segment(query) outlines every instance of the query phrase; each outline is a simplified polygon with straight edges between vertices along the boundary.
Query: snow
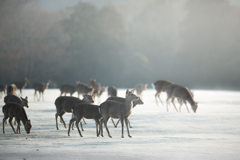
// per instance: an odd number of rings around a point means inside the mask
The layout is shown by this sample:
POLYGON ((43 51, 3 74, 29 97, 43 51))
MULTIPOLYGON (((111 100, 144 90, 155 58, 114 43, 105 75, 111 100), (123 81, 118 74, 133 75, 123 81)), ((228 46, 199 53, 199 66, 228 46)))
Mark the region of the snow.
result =
MULTIPOLYGON (((188 113, 185 106, 182 106, 182 113, 176 112, 172 104, 169 107, 169 112, 166 111, 166 106, 161 105, 157 106, 155 102, 155 90, 151 89, 146 90, 143 94, 144 105, 139 105, 134 108, 130 120, 132 127, 130 131, 132 138, 128 138, 126 128, 124 128, 124 138, 121 138, 121 126, 114 128, 111 121, 108 122, 108 127, 113 138, 109 138, 104 127, 104 137, 96 137, 95 123, 94 120, 86 120, 87 124, 82 125, 86 131, 82 131, 83 137, 79 136, 77 129, 71 131, 71 136, 69 137, 62 123, 59 123, 59 130, 56 129, 55 117, 56 109, 54 103, 55 99, 59 96, 60 92, 58 89, 49 89, 45 91, 44 101, 34 101, 33 95, 34 93, 33 89, 23 89, 23 97, 28 96, 29 100, 29 108, 25 109, 29 119, 31 120, 32 126, 31 133, 27 134, 22 125, 21 130, 22 134, 14 134, 9 124, 5 125, 5 134, 2 133, 2 121, 0 124, 0 159, 59 159, 112 159, 116 160, 121 159, 129 159, 133 160, 138 159, 181 159, 188 160, 192 159, 196 160, 209 159, 217 160, 226 159, 239 159, 240 155, 240 92, 234 91, 218 91, 194 90, 194 99, 200 103, 196 113, 193 113, 189 104, 188 105, 190 113, 188 113)), ((63 117, 68 126, 71 117, 71 113, 66 113, 63 117)), ((126 89, 118 89, 118 96, 124 97, 126 89)), ((105 91, 101 98, 102 103, 108 96, 105 91)), ((161 98, 165 103, 166 97, 166 93, 162 93, 161 98)), ((0 109, 4 105, 3 98, 0 103, 0 109)), ((4 118, 1 112, 0 119, 4 118)), ((78 96, 75 92, 74 96, 78 96)), ((180 105, 176 102, 176 106, 180 105)))

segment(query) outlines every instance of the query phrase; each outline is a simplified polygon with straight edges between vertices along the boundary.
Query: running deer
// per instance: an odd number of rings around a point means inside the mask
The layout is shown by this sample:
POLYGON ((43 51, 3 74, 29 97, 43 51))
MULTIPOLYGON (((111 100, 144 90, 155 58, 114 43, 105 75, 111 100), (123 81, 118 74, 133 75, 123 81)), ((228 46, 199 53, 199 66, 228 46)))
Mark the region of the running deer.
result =
POLYGON ((114 86, 109 86, 107 90, 108 93, 108 97, 116 97, 117 95, 117 88, 114 86))
MULTIPOLYGON (((110 100, 111 100, 123 103, 127 100, 126 99, 121 97, 110 97, 105 101, 110 100)), ((133 109, 136 105, 141 104, 139 105, 144 104, 142 100, 141 99, 140 97, 138 100, 134 100, 133 103, 133 109)), ((115 128, 117 128, 117 126, 120 121, 119 119, 118 122, 115 124, 112 118, 111 119, 115 128)), ((132 128, 132 126, 130 124, 130 119, 128 122, 130 128, 132 128)))
POLYGON ((19 88, 20 91, 19 96, 22 96, 22 88, 23 90, 26 86, 26 85, 30 83, 28 79, 25 77, 24 81, 15 82, 12 84, 15 84, 18 90, 19 88))
POLYGON ((160 97, 161 92, 165 92, 166 87, 171 84, 172 84, 174 83, 169 81, 163 80, 159 80, 157 81, 153 84, 152 84, 155 89, 157 92, 155 95, 156 104, 158 105, 157 98, 157 96, 162 104, 163 105, 164 105, 160 97))
POLYGON ((12 127, 14 133, 17 134, 17 133, 21 134, 20 127, 20 122, 21 120, 23 124, 27 133, 29 134, 32 126, 30 120, 28 120, 26 113, 23 107, 18 104, 14 103, 6 103, 2 108, 2 112, 4 113, 3 124, 3 133, 5 133, 5 122, 9 117, 9 122, 11 127, 12 127), (12 122, 13 116, 17 120, 18 126, 17 125, 17 130, 16 132, 12 124, 12 122))
POLYGON ((134 90, 132 91, 127 90, 126 92, 126 96, 125 103, 122 103, 110 100, 104 102, 99 106, 101 115, 102 113, 103 119, 101 120, 100 127, 101 134, 103 137, 103 129, 102 124, 104 123, 106 129, 110 138, 112 138, 112 137, 109 132, 107 125, 107 123, 110 117, 113 118, 119 119, 121 120, 122 130, 122 138, 124 138, 124 125, 123 121, 125 121, 126 127, 128 132, 128 136, 131 137, 129 130, 128 123, 128 119, 131 114, 133 106, 133 101, 139 99, 134 93, 133 95, 134 90))
POLYGON ((82 103, 94 103, 94 100, 92 95, 89 95, 83 94, 83 99, 81 100, 78 98, 74 97, 62 96, 58 97, 55 101, 56 111, 57 111, 55 115, 56 121, 56 126, 57 130, 59 130, 58 126, 58 122, 57 120, 59 115, 61 122, 63 122, 64 127, 66 128, 66 126, 65 121, 64 121, 62 116, 67 112, 69 113, 73 113, 72 112, 71 110, 75 104, 82 103))
POLYGON ((148 84, 144 84, 140 83, 141 84, 138 84, 135 86, 136 92, 138 96, 142 97, 142 95, 143 91, 147 89, 148 84))
POLYGON ((44 93, 45 89, 47 89, 49 85, 49 83, 52 81, 50 80, 46 83, 36 83, 33 85, 34 91, 35 89, 34 96, 34 102, 35 100, 35 96, 39 102, 42 94, 42 101, 44 101, 44 93), (37 92, 39 92, 39 99, 37 96, 37 92))
POLYGON ((90 119, 94 119, 95 121, 96 126, 96 130, 97 138, 100 134, 100 129, 98 129, 98 126, 100 126, 100 121, 102 118, 102 116, 99 111, 99 107, 98 105, 94 105, 85 103, 78 103, 74 105, 72 109, 72 112, 74 116, 70 121, 69 123, 68 136, 70 136, 70 129, 73 123, 76 121, 76 123, 75 123, 78 130, 80 136, 82 137, 81 130, 80 132, 79 125, 79 121, 80 123, 82 118, 90 119))
POLYGON ((0 91, 1 93, 0 98, 2 98, 2 91, 5 96, 6 94, 7 85, 0 85, 0 91))
POLYGON ((94 92, 94 88, 91 86, 89 86, 79 81, 76 81, 77 85, 77 89, 76 87, 78 94, 78 98, 79 98, 81 94, 85 94, 92 95, 94 92))
MULTIPOLYGON (((189 113, 189 109, 188 109, 186 101, 188 101, 190 103, 191 107, 195 114, 198 107, 198 103, 194 101, 192 94, 189 90, 189 89, 183 86, 175 84, 171 87, 170 85, 170 87, 166 89, 167 95, 167 112, 168 110, 168 102, 170 98, 177 98, 181 100, 185 105, 189 113)), ((177 110, 175 104, 173 103, 176 110, 177 110)), ((180 106, 181 107, 181 103, 180 106)), ((180 109, 181 112, 181 108, 180 109)))
POLYGON ((15 95, 17 90, 17 88, 15 84, 12 84, 8 86, 7 89, 7 95, 15 95))
POLYGON ((60 97, 64 92, 65 97, 67 93, 69 93, 71 97, 76 91, 76 86, 69 85, 67 84, 63 84, 60 88, 61 94, 60 92, 60 97))

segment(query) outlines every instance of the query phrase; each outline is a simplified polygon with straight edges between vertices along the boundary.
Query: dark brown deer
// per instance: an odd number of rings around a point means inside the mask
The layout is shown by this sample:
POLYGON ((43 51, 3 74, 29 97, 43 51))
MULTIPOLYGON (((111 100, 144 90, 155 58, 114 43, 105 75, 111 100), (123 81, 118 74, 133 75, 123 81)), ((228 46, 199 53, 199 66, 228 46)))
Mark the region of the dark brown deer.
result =
POLYGON ((49 79, 48 83, 35 83, 33 86, 33 87, 35 91, 34 96, 34 102, 35 100, 35 96, 39 102, 42 94, 42 101, 44 101, 44 92, 46 88, 47 90, 49 83, 52 81, 50 80, 49 79), (39 99, 37 96, 37 92, 39 92, 39 99))
POLYGON ((76 84, 77 82, 77 89, 76 87, 78 94, 78 98, 79 98, 81 94, 85 94, 92 95, 94 92, 94 88, 91 86, 89 86, 81 82, 77 81, 76 84))
POLYGON ((116 97, 117 95, 117 88, 114 86, 109 86, 107 90, 108 93, 108 97, 116 97))
POLYGON ((12 84, 8 86, 7 89, 7 95, 16 95, 17 88, 15 84, 12 84))
POLYGON ((66 129, 66 126, 65 121, 64 121, 62 116, 67 112, 70 113, 72 113, 71 109, 72 109, 75 104, 82 103, 93 103, 94 101, 93 96, 89 95, 83 94, 83 98, 81 101, 79 98, 66 96, 62 96, 58 97, 55 101, 56 111, 57 111, 55 115, 56 121, 56 126, 57 130, 59 130, 58 126, 58 122, 57 120, 59 115, 61 121, 61 123, 62 121, 64 126, 66 129))
POLYGON ((20 127, 20 122, 21 120, 23 124, 27 133, 29 134, 32 126, 30 120, 28 120, 26 113, 23 107, 16 103, 6 103, 2 108, 2 112, 4 113, 3 124, 3 133, 5 133, 5 122, 9 117, 9 121, 11 128, 12 126, 13 132, 17 134, 17 133, 21 134, 20 127), (15 131, 14 126, 13 128, 12 121, 12 120, 14 116, 18 124, 17 129, 17 131, 15 131))
POLYGON ((152 84, 155 89, 157 92, 155 95, 156 104, 158 105, 157 98, 157 96, 162 104, 163 105, 164 105, 160 97, 161 92, 165 92, 166 87, 171 84, 172 84, 174 83, 166 80, 159 80, 157 81, 153 84, 152 84))
MULTIPOLYGON (((117 101, 118 102, 125 103, 126 99, 121 97, 110 97, 105 101, 110 100, 117 101)), ((133 109, 136 105, 141 104, 139 105, 144 104, 142 100, 141 99, 140 97, 138 100, 134 100, 133 103, 133 109)), ((115 124, 112 118, 111 119, 115 128, 117 127, 117 126, 120 121, 119 119, 118 122, 115 124)), ((130 124, 130 119, 128 122, 130 128, 132 128, 132 126, 130 124)))
POLYGON ((128 123, 128 119, 130 116, 132 111, 133 105, 132 101, 139 99, 134 93, 133 95, 134 90, 132 91, 127 90, 126 93, 126 98, 124 103, 122 103, 110 100, 104 102, 99 106, 101 115, 102 113, 103 119, 101 120, 100 129, 102 137, 103 135, 103 130, 102 125, 104 122, 104 125, 108 133, 108 135, 111 139, 112 136, 111 136, 107 126, 107 123, 110 117, 112 118, 119 119, 121 120, 122 130, 122 138, 124 138, 124 132, 123 134, 124 129, 124 125, 123 121, 125 121, 126 127, 128 132, 128 136, 131 137, 129 130, 128 123))
POLYGON ((2 98, 2 91, 4 95, 6 95, 7 85, 3 84, 5 85, 0 85, 0 98, 2 98))
POLYGON ((65 97, 67 93, 69 93, 71 97, 76 91, 76 86, 69 85, 67 84, 63 84, 60 88, 61 94, 60 92, 60 97, 64 92, 65 97))
POLYGON ((28 79, 25 77, 24 81, 15 82, 12 84, 15 84, 18 90, 19 88, 20 91, 19 96, 22 96, 22 88, 23 90, 26 86, 26 85, 30 83, 28 79))
MULTIPOLYGON (((25 107, 29 108, 28 103, 28 98, 27 96, 24 100, 24 98, 13 95, 8 95, 4 97, 4 100, 5 104, 10 103, 16 103, 23 107, 25 106, 25 107)), ((15 118, 14 124, 16 125, 16 120, 15 118)))
POLYGON ((99 111, 99 106, 97 105, 88 104, 84 103, 76 103, 72 109, 72 112, 74 116, 70 121, 69 123, 68 136, 70 136, 70 129, 73 123, 76 121, 76 126, 78 130, 80 136, 82 137, 81 130, 80 132, 79 126, 79 122, 80 122, 82 118, 90 119, 94 119, 96 124, 96 130, 97 138, 100 134, 100 129, 98 129, 99 124, 100 126, 100 121, 102 118, 102 116, 99 111))

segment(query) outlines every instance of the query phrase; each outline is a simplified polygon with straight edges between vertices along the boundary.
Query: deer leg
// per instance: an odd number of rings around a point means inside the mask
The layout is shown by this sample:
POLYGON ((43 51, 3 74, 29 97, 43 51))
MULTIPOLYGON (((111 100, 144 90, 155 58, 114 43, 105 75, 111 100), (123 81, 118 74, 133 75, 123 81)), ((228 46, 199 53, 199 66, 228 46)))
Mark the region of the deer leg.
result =
POLYGON ((123 117, 120 117, 121 124, 122 128, 122 138, 124 138, 124 126, 123 117))
POLYGON ((172 101, 172 103, 174 106, 177 112, 178 112, 178 111, 175 105, 174 100, 175 98, 173 96, 172 101))
MULTIPOLYGON (((74 129, 74 122, 71 127, 72 129, 73 131, 74 129)), ((74 118, 74 114, 72 112, 72 118, 74 118)))
POLYGON ((73 125, 76 120, 75 116, 74 118, 71 119, 69 123, 68 136, 70 136, 70 129, 72 125, 73 125))
POLYGON ((8 115, 6 118, 4 115, 3 122, 3 133, 5 133, 5 123, 8 118, 8 115))
POLYGON ((128 123, 130 128, 132 128, 131 123, 130 125, 130 120, 128 118, 128 123))
POLYGON ((44 92, 42 92, 42 101, 44 101, 44 92))
POLYGON ((113 124, 115 128, 117 128, 117 124, 116 126, 115 123, 113 119, 111 118, 113 124))
POLYGON ((107 123, 109 119, 109 117, 105 118, 104 119, 104 125, 108 133, 108 135, 111 139, 113 137, 111 136, 107 126, 107 123))
POLYGON ((81 120, 80 123, 82 131, 84 131, 83 126, 81 120))
POLYGON ((116 124, 116 128, 118 124, 119 124, 120 120, 120 118, 116 124))
POLYGON ((185 99, 182 99, 184 104, 185 104, 186 107, 188 111, 188 113, 190 113, 185 99))
POLYGON ((166 108, 168 113, 168 111, 169 99, 172 97, 167 97, 166 104, 166 108))
POLYGON ((87 124, 84 118, 82 119, 85 125, 86 124, 87 124))
POLYGON ((63 119, 62 115, 64 114, 60 115, 59 116, 62 121, 65 128, 67 128, 64 120, 63 119))
POLYGON ((9 123, 15 134, 18 133, 18 127, 17 129, 17 133, 15 130, 12 124, 12 121, 13 117, 9 117, 9 123))
POLYGON ((163 106, 164 106, 164 105, 160 97, 161 92, 160 92, 157 97, 158 97, 163 106))
POLYGON ((104 119, 103 117, 100 121, 100 127, 99 125, 100 132, 102 137, 104 137, 103 132, 103 127, 104 119))
POLYGON ((179 106, 179 110, 181 113, 181 107, 183 102, 181 98, 179 98, 178 101, 180 105, 179 106))
POLYGON ((58 125, 58 113, 56 113, 55 116, 56 122, 56 126, 57 130, 59 130, 58 125))
POLYGON ((96 133, 98 138, 100 134, 100 130, 98 130, 98 126, 100 126, 100 123, 98 119, 95 119, 96 127, 96 133))
POLYGON ((21 134, 20 127, 20 120, 18 118, 17 123, 17 133, 21 134))
POLYGON ((127 118, 125 118, 125 122, 128 134, 128 135, 131 139, 132 136, 130 135, 129 126, 128 128, 129 119, 127 118))
MULTIPOLYGON (((37 97, 36 93, 38 91, 35 90, 34 96, 34 100, 35 102, 35 97, 37 97)), ((37 98, 37 99, 38 99, 39 98, 37 98)))
POLYGON ((80 119, 76 121, 76 126, 78 130, 80 136, 83 137, 79 128, 79 121, 80 123, 82 116, 80 119))

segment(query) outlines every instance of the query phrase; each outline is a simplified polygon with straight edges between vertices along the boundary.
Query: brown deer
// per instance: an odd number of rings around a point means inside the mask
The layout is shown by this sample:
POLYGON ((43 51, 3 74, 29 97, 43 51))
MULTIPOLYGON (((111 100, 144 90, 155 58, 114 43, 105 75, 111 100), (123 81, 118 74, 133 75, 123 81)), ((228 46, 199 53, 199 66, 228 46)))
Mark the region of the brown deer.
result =
POLYGON ((94 101, 93 97, 94 96, 90 95, 83 94, 83 99, 81 100, 78 98, 74 97, 62 96, 58 97, 55 101, 56 111, 57 111, 55 115, 56 121, 56 126, 57 130, 59 130, 58 126, 58 122, 57 120, 59 115, 61 121, 61 123, 62 121, 64 126, 66 129, 66 126, 65 121, 64 121, 62 116, 67 112, 70 113, 72 113, 71 109, 72 109, 75 104, 82 103, 93 103, 94 101))
POLYGON ((108 93, 108 97, 116 97, 117 95, 117 88, 114 86, 109 86, 107 90, 108 93))
POLYGON ((69 85, 67 84, 63 84, 60 88, 61 94, 60 92, 60 97, 64 92, 65 97, 67 93, 69 93, 71 97, 76 91, 76 86, 69 85))
POLYGON ((143 91, 147 89, 148 84, 144 84, 140 83, 141 84, 137 84, 135 87, 137 95, 141 97, 142 99, 142 95, 143 91))
MULTIPOLYGON (((195 113, 198 107, 198 103, 194 101, 192 94, 189 89, 183 86, 175 84, 175 85, 167 87, 166 89, 167 95, 167 112, 168 110, 168 103, 169 99, 177 98, 181 100, 185 104, 188 111, 189 113, 189 110, 187 106, 186 101, 188 101, 190 103, 191 107, 194 112, 195 113)), ((175 104, 173 102, 174 106, 177 111, 175 104)), ((172 103, 173 101, 172 99, 172 103)), ((180 106, 181 107, 181 103, 180 106)), ((180 109, 181 112, 181 108, 180 109)))
POLYGON ((35 100, 35 96, 39 102, 42 94, 42 101, 44 101, 44 93, 45 89, 47 89, 49 85, 49 83, 52 81, 50 80, 46 83, 36 83, 33 85, 34 91, 35 89, 34 96, 34 102, 35 100), (39 92, 39 99, 37 96, 37 92, 39 92))
POLYGON ((5 122, 9 117, 9 121, 11 128, 12 126, 13 132, 17 134, 17 133, 21 134, 20 127, 20 122, 21 120, 23 124, 27 133, 29 134, 32 126, 30 120, 28 120, 26 113, 23 107, 16 103, 8 103, 3 106, 2 111, 4 113, 3 124, 3 133, 5 133, 5 122), (12 122, 13 116, 17 120, 18 126, 17 125, 17 130, 16 132, 12 124, 12 122))
POLYGON ((7 85, 3 84, 5 85, 0 85, 0 91, 1 95, 0 93, 0 98, 2 98, 2 91, 4 95, 6 95, 7 85))
POLYGON ((158 105, 157 98, 157 96, 162 104, 163 105, 164 105, 160 97, 161 92, 165 92, 166 87, 171 84, 172 84, 174 83, 166 80, 159 80, 157 81, 153 84, 152 84, 155 89, 157 92, 155 95, 156 104, 158 105))
POLYGON ((108 135, 111 139, 112 137, 109 132, 107 125, 107 123, 110 117, 112 118, 116 118, 121 120, 122 130, 122 138, 124 138, 124 125, 123 121, 125 121, 126 127, 128 132, 128 136, 131 137, 129 130, 128 123, 128 119, 131 114, 133 106, 133 101, 139 99, 134 93, 133 95, 134 90, 132 91, 127 90, 126 92, 126 96, 125 103, 122 103, 110 100, 104 102, 99 106, 101 115, 102 113, 103 119, 101 120, 100 129, 102 137, 103 135, 103 130, 102 125, 104 122, 104 125, 108 133, 108 135))
MULTIPOLYGON (((123 103, 127 100, 126 99, 121 97, 110 97, 105 101, 110 100, 111 100, 123 103)), ((140 97, 138 100, 134 100, 133 103, 133 109, 136 105, 141 104, 139 105, 144 104, 142 100, 141 99, 140 97)), ((117 126, 120 121, 119 119, 118 122, 115 124, 112 118, 111 119, 115 128, 117 128, 117 126)), ((132 126, 130 124, 130 119, 128 122, 130 128, 132 128, 132 126)))
POLYGON ((91 96, 94 92, 94 88, 91 86, 89 86, 85 84, 78 81, 76 82, 77 84, 77 89, 76 87, 78 94, 78 98, 79 98, 81 94, 89 94, 90 95, 91 93, 91 96))
POLYGON ((8 86, 7 89, 7 95, 16 95, 17 88, 15 84, 12 84, 8 86))
POLYGON ((70 129, 73 123, 76 121, 76 123, 75 123, 78 130, 80 136, 82 137, 81 130, 80 132, 79 126, 79 122, 80 122, 82 118, 90 119, 94 119, 96 124, 96 130, 97 138, 100 134, 100 128, 98 131, 98 126, 100 125, 100 121, 102 118, 102 116, 99 111, 99 106, 97 105, 88 104, 84 103, 76 103, 72 109, 72 112, 74 116, 70 121, 69 123, 68 136, 70 136, 70 129))
MULTIPOLYGON (((4 97, 4 100, 5 104, 10 103, 16 103, 23 107, 25 106, 25 107, 29 108, 28 103, 28 97, 25 98, 25 99, 21 97, 18 97, 14 95, 8 95, 4 97)), ((14 124, 16 125, 16 120, 15 118, 14 124)))
POLYGON ((23 90, 26 86, 26 85, 30 83, 28 79, 25 77, 24 81, 16 82, 12 83, 16 85, 17 89, 21 90, 20 91, 19 96, 22 96, 22 88, 23 90))

